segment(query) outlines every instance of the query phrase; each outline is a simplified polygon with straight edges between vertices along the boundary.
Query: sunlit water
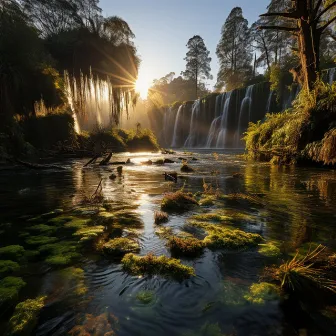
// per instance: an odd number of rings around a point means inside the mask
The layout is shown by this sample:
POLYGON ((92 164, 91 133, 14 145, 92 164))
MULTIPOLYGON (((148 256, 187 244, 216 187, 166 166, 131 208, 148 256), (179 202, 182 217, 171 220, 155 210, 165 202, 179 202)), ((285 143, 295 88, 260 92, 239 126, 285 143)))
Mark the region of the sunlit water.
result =
MULTIPOLYGON (((163 192, 181 188, 185 183, 185 189, 194 192, 202 190, 203 179, 226 194, 234 192, 261 194, 266 203, 265 207, 249 207, 243 204, 237 205, 234 210, 251 215, 251 220, 241 222, 240 227, 247 231, 259 233, 268 240, 282 241, 289 248, 295 248, 306 242, 319 242, 336 249, 336 217, 335 213, 336 197, 336 171, 313 168, 278 167, 260 163, 249 163, 233 152, 216 155, 203 151, 190 154, 177 153, 165 156, 178 162, 161 166, 143 166, 140 162, 162 158, 161 154, 144 153, 115 155, 115 161, 125 161, 129 156, 134 164, 125 166, 123 175, 114 181, 109 179, 113 166, 82 168, 86 160, 76 160, 59 163, 70 169, 59 171, 2 170, 0 174, 0 201, 1 223, 13 223, 6 233, 0 236, 1 246, 20 242, 18 235, 27 216, 41 214, 55 209, 72 207, 86 193, 93 193, 99 181, 103 178, 103 193, 117 208, 130 207, 142 217, 144 227, 139 236, 142 255, 152 252, 156 255, 171 255, 163 240, 155 234, 157 228, 153 220, 154 211, 159 210, 163 192), (188 161, 197 171, 178 180, 176 185, 165 181, 163 175, 165 171, 179 170, 181 157, 196 157, 198 161, 188 161), (243 174, 243 178, 232 178, 235 172, 243 174)), ((252 335, 298 335, 300 329, 306 330, 308 335, 333 335, 334 331, 322 329, 326 326, 314 325, 294 316, 277 302, 271 302, 264 305, 234 304, 236 294, 226 285, 230 283, 245 288, 258 281, 265 265, 265 259, 255 249, 237 252, 212 252, 207 249, 201 257, 193 259, 182 259, 183 263, 194 266, 197 276, 181 282, 170 280, 157 276, 136 277, 124 273, 120 265, 104 258, 84 257, 78 265, 85 271, 85 283, 89 289, 85 300, 71 300, 72 288, 58 280, 58 270, 53 270, 42 264, 30 264, 21 275, 28 284, 19 295, 22 300, 40 295, 49 295, 47 304, 40 317, 35 335, 66 335, 77 322, 78 318, 88 313, 96 316, 109 311, 119 319, 118 335, 124 336, 131 335, 182 335, 188 332, 198 336, 200 328, 207 323, 218 324, 223 334, 252 335), (140 303, 135 296, 141 290, 152 290, 156 298, 148 305, 140 303)), ((166 226, 177 232, 181 230, 187 218, 196 213, 196 210, 182 215, 172 215, 166 226)), ((6 319, 6 312, 1 312, 2 320, 6 319)))

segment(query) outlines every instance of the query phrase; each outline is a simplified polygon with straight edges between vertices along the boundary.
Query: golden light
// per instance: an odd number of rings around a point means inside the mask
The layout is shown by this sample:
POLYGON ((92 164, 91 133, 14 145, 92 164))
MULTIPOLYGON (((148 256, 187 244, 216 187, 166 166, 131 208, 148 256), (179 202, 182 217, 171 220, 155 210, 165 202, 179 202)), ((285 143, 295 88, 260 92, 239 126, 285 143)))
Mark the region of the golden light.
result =
POLYGON ((140 71, 138 78, 135 85, 135 91, 139 93, 141 98, 143 99, 147 99, 148 91, 151 85, 151 81, 148 76, 147 76, 142 72, 140 71))

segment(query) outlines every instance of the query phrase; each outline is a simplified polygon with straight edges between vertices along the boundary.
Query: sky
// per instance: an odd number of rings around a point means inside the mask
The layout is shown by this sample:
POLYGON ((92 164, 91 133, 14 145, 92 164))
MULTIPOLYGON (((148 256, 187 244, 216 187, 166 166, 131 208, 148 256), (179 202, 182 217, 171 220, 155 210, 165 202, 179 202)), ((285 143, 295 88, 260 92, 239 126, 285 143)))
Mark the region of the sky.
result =
POLYGON ((189 39, 195 35, 199 35, 203 38, 212 58, 211 67, 214 80, 208 82, 208 89, 212 89, 215 82, 219 66, 215 52, 220 36, 221 28, 233 7, 238 6, 242 8, 244 17, 249 20, 249 25, 258 19, 259 15, 265 12, 270 0, 143 0, 100 0, 100 5, 105 16, 120 16, 129 24, 136 37, 134 41, 142 61, 139 75, 142 81, 148 82, 162 77, 171 72, 175 72, 177 76, 185 69, 185 63, 183 59, 187 51, 186 45, 189 39))

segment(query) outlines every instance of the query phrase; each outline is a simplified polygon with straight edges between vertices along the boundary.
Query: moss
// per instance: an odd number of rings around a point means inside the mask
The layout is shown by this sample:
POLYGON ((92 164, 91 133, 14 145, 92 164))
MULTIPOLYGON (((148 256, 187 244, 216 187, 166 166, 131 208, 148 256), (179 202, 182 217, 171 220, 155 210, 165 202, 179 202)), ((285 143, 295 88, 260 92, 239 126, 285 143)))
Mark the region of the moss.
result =
POLYGON ((75 217, 71 216, 62 215, 51 219, 46 223, 48 223, 55 226, 62 226, 66 223, 71 221, 75 217))
POLYGON ((114 224, 134 228, 142 228, 144 224, 140 217, 137 213, 131 212, 127 210, 122 210, 114 213, 114 224))
POLYGON ((70 252, 68 253, 57 255, 53 255, 45 259, 45 262, 50 265, 53 266, 63 266, 71 264, 74 260, 82 256, 78 253, 74 252, 70 252))
POLYGON ((61 209, 56 209, 56 210, 49 212, 33 218, 29 219, 28 222, 43 222, 43 221, 51 219, 58 216, 63 213, 63 210, 61 209))
POLYGON ((188 194, 181 191, 177 191, 177 192, 165 194, 161 204, 161 208, 163 211, 172 212, 181 212, 190 210, 193 206, 198 205, 198 203, 194 197, 188 194))
POLYGON ((3 276, 11 273, 16 272, 20 269, 20 267, 18 263, 10 260, 0 260, 0 275, 3 276))
POLYGON ((203 198, 202 198, 199 203, 202 206, 213 206, 216 199, 214 196, 208 196, 203 198))
POLYGON ((258 252, 263 255, 267 257, 273 257, 271 258, 279 257, 281 254, 281 252, 279 248, 273 243, 269 242, 270 243, 263 244, 259 244, 259 248, 260 247, 258 252))
POLYGON ((130 254, 125 255, 121 262, 125 271, 135 275, 141 275, 148 274, 152 275, 156 274, 158 275, 180 279, 188 278, 195 275, 194 269, 191 267, 183 265, 179 260, 173 258, 169 258, 165 256, 161 256, 157 257, 151 254, 144 256, 140 257, 130 253, 130 254))
POLYGON ((9 276, 0 280, 0 305, 6 302, 16 300, 18 296, 19 292, 26 284, 22 279, 23 278, 9 276))
POLYGON ((73 241, 62 241, 60 242, 43 245, 39 247, 38 248, 38 252, 41 254, 46 255, 44 254, 51 255, 59 255, 70 252, 76 252, 78 248, 78 246, 77 242, 73 241))
POLYGON ((226 222, 232 220, 233 218, 229 216, 223 215, 219 213, 207 213, 205 214, 201 214, 192 216, 192 219, 200 221, 205 221, 222 222, 226 222))
POLYGON ((45 304, 46 296, 42 296, 35 299, 29 299, 18 304, 15 309, 14 313, 9 322, 9 335, 30 335, 35 327, 38 321, 38 317, 45 304))
POLYGON ((29 228, 30 231, 33 231, 38 234, 44 234, 46 235, 54 233, 57 229, 56 227, 43 224, 37 224, 39 225, 35 225, 29 228))
POLYGON ((87 285, 86 287, 85 283, 85 279, 84 270, 80 268, 73 267, 69 267, 60 271, 60 274, 63 280, 70 283, 72 289, 73 288, 74 295, 78 295, 80 296, 86 294, 88 291, 87 285))
POLYGON ((131 239, 127 238, 114 238, 116 239, 112 239, 107 242, 103 244, 102 249, 104 253, 117 256, 132 252, 137 253, 140 249, 139 244, 135 241, 131 239))
POLYGON ((173 254, 178 255, 190 256, 191 257, 196 256, 202 253, 204 246, 203 242, 202 241, 195 238, 188 238, 170 237, 167 244, 173 254))
POLYGON ((246 304, 246 299, 243 297, 245 296, 247 291, 246 288, 237 283, 235 283, 229 280, 224 280, 223 283, 223 291, 221 294, 220 298, 222 303, 229 306, 241 306, 246 304))
POLYGON ((159 211, 155 211, 154 216, 154 220, 155 224, 159 224, 168 222, 169 216, 166 212, 159 211))
POLYGON ((19 245, 11 245, 7 246, 0 248, 0 258, 3 259, 9 259, 15 261, 17 261, 21 259, 24 255, 25 251, 24 247, 23 247, 19 245))
POLYGON ((253 247, 258 245, 262 241, 262 237, 258 234, 248 233, 238 229, 219 228, 213 225, 207 228, 207 232, 210 234, 204 239, 204 244, 208 247, 212 249, 243 249, 253 247))
POLYGON ((38 236, 31 236, 25 240, 28 245, 43 245, 53 243, 57 241, 58 240, 56 237, 38 236))
POLYGON ((146 290, 145 291, 141 291, 137 293, 136 297, 138 301, 139 301, 143 304, 149 304, 155 299, 155 295, 154 292, 146 290))
POLYGON ((250 288, 249 293, 244 296, 245 299, 251 303, 256 304, 263 304, 268 301, 272 301, 277 300, 280 298, 280 289, 276 285, 264 282, 260 283, 257 283, 250 286, 250 288))
POLYGON ((173 232, 172 228, 168 227, 160 227, 159 229, 155 231, 155 232, 160 238, 167 239, 172 236, 173 232))
POLYGON ((71 230, 75 230, 80 229, 87 226, 90 222, 92 220, 88 219, 84 219, 75 217, 70 221, 69 221, 64 224, 64 228, 66 228, 71 230))
POLYGON ((27 250, 25 253, 25 257, 28 259, 26 260, 33 261, 39 258, 40 254, 40 252, 35 250, 27 250))
POLYGON ((104 226, 99 226, 84 227, 76 231, 73 235, 80 238, 80 241, 84 242, 93 240, 100 236, 104 231, 104 226))

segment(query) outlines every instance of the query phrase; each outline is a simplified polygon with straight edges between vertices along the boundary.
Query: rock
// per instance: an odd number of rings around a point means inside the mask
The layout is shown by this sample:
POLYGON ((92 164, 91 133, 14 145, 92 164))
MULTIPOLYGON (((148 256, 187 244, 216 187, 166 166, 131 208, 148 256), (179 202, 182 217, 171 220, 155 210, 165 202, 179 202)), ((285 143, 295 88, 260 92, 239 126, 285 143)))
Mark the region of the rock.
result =
POLYGON ((121 175, 123 170, 123 167, 122 166, 118 166, 117 169, 118 174, 121 175))
POLYGON ((109 179, 114 180, 118 177, 113 173, 109 176, 109 179))
POLYGON ((164 159, 164 163, 175 163, 175 161, 168 159, 164 159))

